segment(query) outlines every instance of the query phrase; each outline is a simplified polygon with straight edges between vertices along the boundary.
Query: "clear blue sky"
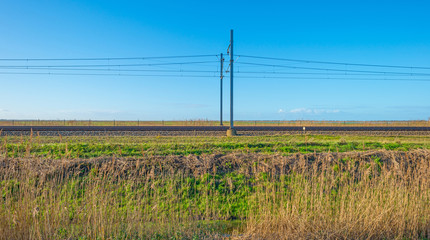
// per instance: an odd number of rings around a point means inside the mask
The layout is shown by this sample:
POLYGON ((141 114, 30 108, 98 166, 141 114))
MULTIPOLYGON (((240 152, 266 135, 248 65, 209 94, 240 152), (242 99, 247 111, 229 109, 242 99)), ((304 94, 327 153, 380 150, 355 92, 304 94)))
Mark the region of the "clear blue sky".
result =
MULTIPOLYGON (((426 1, 207 1, 120 1, 98 0, 94 1, 2 0, 0 4, 0 58, 91 58, 140 57, 190 55, 214 55, 205 58, 136 60, 130 61, 61 62, 55 61, 25 62, 1 61, 0 66, 46 66, 96 64, 106 65, 143 63, 147 64, 180 62, 211 61, 201 64, 165 65, 132 67, 120 66, 108 71, 94 71, 41 69, 0 69, 0 119, 83 119, 154 120, 219 119, 219 64, 215 54, 225 53, 229 43, 229 30, 234 28, 235 40, 234 50, 237 55, 235 66, 235 119, 280 120, 312 119, 317 120, 393 120, 428 119, 430 115, 430 75, 430 70, 364 67, 270 60, 245 57, 246 55, 337 62, 430 67, 430 3, 426 1), (366 71, 389 72, 401 72, 403 75, 378 74, 366 74, 366 71), (144 75, 170 75, 166 71, 185 71, 168 77, 144 75), (317 70, 310 70, 305 68, 337 69, 337 72, 317 70), (351 70, 365 73, 346 76, 351 70), (113 76, 125 73, 141 76, 113 76), (411 76, 406 73, 423 74, 423 76, 411 76), (207 71, 203 73, 190 73, 186 71, 207 71)), ((224 119, 228 119, 228 78, 224 78, 224 119)))

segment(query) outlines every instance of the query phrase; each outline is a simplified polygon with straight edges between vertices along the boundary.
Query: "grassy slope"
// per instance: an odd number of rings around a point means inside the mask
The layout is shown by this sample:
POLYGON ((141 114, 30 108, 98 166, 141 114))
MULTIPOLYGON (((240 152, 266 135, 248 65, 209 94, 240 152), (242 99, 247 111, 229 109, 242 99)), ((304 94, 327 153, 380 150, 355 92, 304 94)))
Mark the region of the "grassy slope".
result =
POLYGON ((1 139, 0 160, 0 189, 2 195, 0 213, 0 239, 95 239, 99 238, 124 239, 138 238, 147 239, 196 239, 221 237, 220 233, 241 233, 243 237, 271 239, 324 238, 352 238, 356 239, 379 238, 425 239, 430 237, 430 164, 429 151, 420 149, 430 149, 430 137, 305 136, 271 136, 230 138, 224 137, 51 137, 30 138, 10 137, 1 139), (387 151, 383 149, 395 149, 401 152, 387 151), (298 152, 310 152, 307 156, 298 152), (243 223, 236 226, 238 220, 243 223))
POLYGON ((238 152, 274 154, 272 153, 288 154, 297 153, 363 151, 380 149, 406 151, 413 149, 430 149, 430 136, 394 136, 390 137, 372 136, 328 136, 314 135, 304 136, 290 135, 288 136, 265 136, 229 138, 225 137, 31 137, 4 137, 0 143, 0 152, 7 153, 8 157, 36 156, 52 158, 86 158, 104 156, 125 156, 162 155, 187 155, 192 154, 197 155, 204 154, 238 152))

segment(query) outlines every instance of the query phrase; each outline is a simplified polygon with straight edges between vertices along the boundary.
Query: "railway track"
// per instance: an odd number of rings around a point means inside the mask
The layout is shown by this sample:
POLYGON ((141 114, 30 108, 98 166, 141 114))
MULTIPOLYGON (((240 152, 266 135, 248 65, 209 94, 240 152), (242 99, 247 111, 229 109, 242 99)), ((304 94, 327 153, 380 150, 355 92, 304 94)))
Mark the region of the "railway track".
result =
MULTIPOLYGON (((3 132, 80 132, 140 132, 144 131, 167 132, 179 132, 183 131, 188 132, 224 132, 229 128, 224 126, 0 126, 0 130, 3 132)), ((379 126, 363 127, 333 126, 306 126, 306 132, 370 132, 375 131, 382 132, 430 132, 430 127, 383 127, 379 126)), ((238 132, 250 132, 254 131, 261 132, 304 132, 303 127, 293 126, 239 126, 235 127, 238 132)))

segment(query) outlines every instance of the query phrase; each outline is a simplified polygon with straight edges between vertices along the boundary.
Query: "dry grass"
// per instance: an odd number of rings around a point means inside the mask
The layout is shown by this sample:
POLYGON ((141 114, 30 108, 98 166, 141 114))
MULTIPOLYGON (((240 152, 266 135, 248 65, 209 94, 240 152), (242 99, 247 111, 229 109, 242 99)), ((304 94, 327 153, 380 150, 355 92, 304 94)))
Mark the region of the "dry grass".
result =
POLYGON ((245 239, 430 239, 430 171, 429 152, 420 157, 407 153, 401 157, 393 153, 391 157, 381 159, 390 160, 382 163, 379 157, 375 158, 375 164, 364 163, 354 164, 355 158, 348 159, 346 164, 332 165, 322 161, 320 170, 300 172, 303 177, 298 179, 293 186, 289 185, 267 189, 267 194, 256 198, 262 207, 248 217, 245 239), (284 193, 283 187, 291 188, 284 193))
POLYGON ((218 154, 198 156, 149 156, 130 158, 64 159, 60 160, 36 158, 0 158, 0 189, 2 194, 0 212, 0 239, 167 239, 209 239, 225 237, 224 233, 244 239, 430 239, 430 150, 418 150, 403 152, 383 151, 307 154, 296 154, 289 156, 254 154, 218 154), (239 219, 244 223, 234 230, 212 221, 239 219))

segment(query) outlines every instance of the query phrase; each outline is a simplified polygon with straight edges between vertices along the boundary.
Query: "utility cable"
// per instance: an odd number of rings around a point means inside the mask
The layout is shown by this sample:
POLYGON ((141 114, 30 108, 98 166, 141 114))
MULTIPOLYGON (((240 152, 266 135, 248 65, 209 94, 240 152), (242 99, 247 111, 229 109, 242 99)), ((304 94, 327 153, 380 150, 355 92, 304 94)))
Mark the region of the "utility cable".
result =
POLYGON ((413 69, 430 70, 430 67, 410 66, 391 65, 371 64, 353 63, 339 62, 321 61, 307 60, 293 59, 283 58, 269 57, 257 56, 245 55, 241 55, 239 56, 244 57, 258 59, 273 60, 284 61, 297 62, 304 63, 308 63, 327 64, 338 65, 355 66, 372 67, 393 68, 413 69))
POLYGON ((200 61, 198 62, 179 62, 161 63, 157 63, 137 64, 106 64, 86 65, 33 65, 29 66, 15 65, 5 66, 7 65, 0 65, 0 68, 4 69, 6 68, 11 69, 16 68, 20 69, 18 68, 24 69, 22 68, 30 69, 34 67, 34 68, 38 68, 45 67, 43 68, 60 67, 68 67, 66 68, 72 67, 70 68, 77 67, 113 67, 134 66, 152 66, 173 65, 186 65, 195 64, 210 63, 214 63, 219 61, 200 61))
POLYGON ((402 78, 404 79, 394 78, 343 78, 323 77, 279 77, 267 76, 269 77, 264 76, 260 77, 261 76, 237 76, 234 78, 253 79, 278 79, 299 80, 337 80, 358 81, 396 81, 413 82, 417 81, 422 82, 430 82, 430 79, 408 79, 402 78))
POLYGON ((414 73, 396 72, 391 72, 387 71, 387 72, 378 71, 358 70, 339 69, 327 68, 307 67, 301 67, 284 65, 268 64, 256 63, 244 62, 240 62, 237 64, 250 65, 259 66, 278 67, 294 69, 310 70, 325 71, 344 72, 364 73, 371 73, 390 74, 410 75, 414 73))
POLYGON ((219 76, 215 75, 216 74, 210 76, 208 75, 182 75, 178 74, 174 75, 152 74, 120 74, 122 73, 114 74, 92 73, 61 73, 39 72, 29 72, 31 73, 17 72, 14 73, 10 72, 0 72, 1 75, 52 75, 73 76, 122 76, 143 77, 193 77, 206 78, 210 78, 214 77, 219 78, 219 76))
POLYGON ((102 58, 4 58, 0 59, 0 61, 102 61, 121 60, 141 60, 160 59, 164 59, 185 58, 191 58, 212 57, 216 57, 217 55, 218 54, 213 54, 211 55, 193 55, 175 56, 171 56, 139 57, 124 57, 102 58))

